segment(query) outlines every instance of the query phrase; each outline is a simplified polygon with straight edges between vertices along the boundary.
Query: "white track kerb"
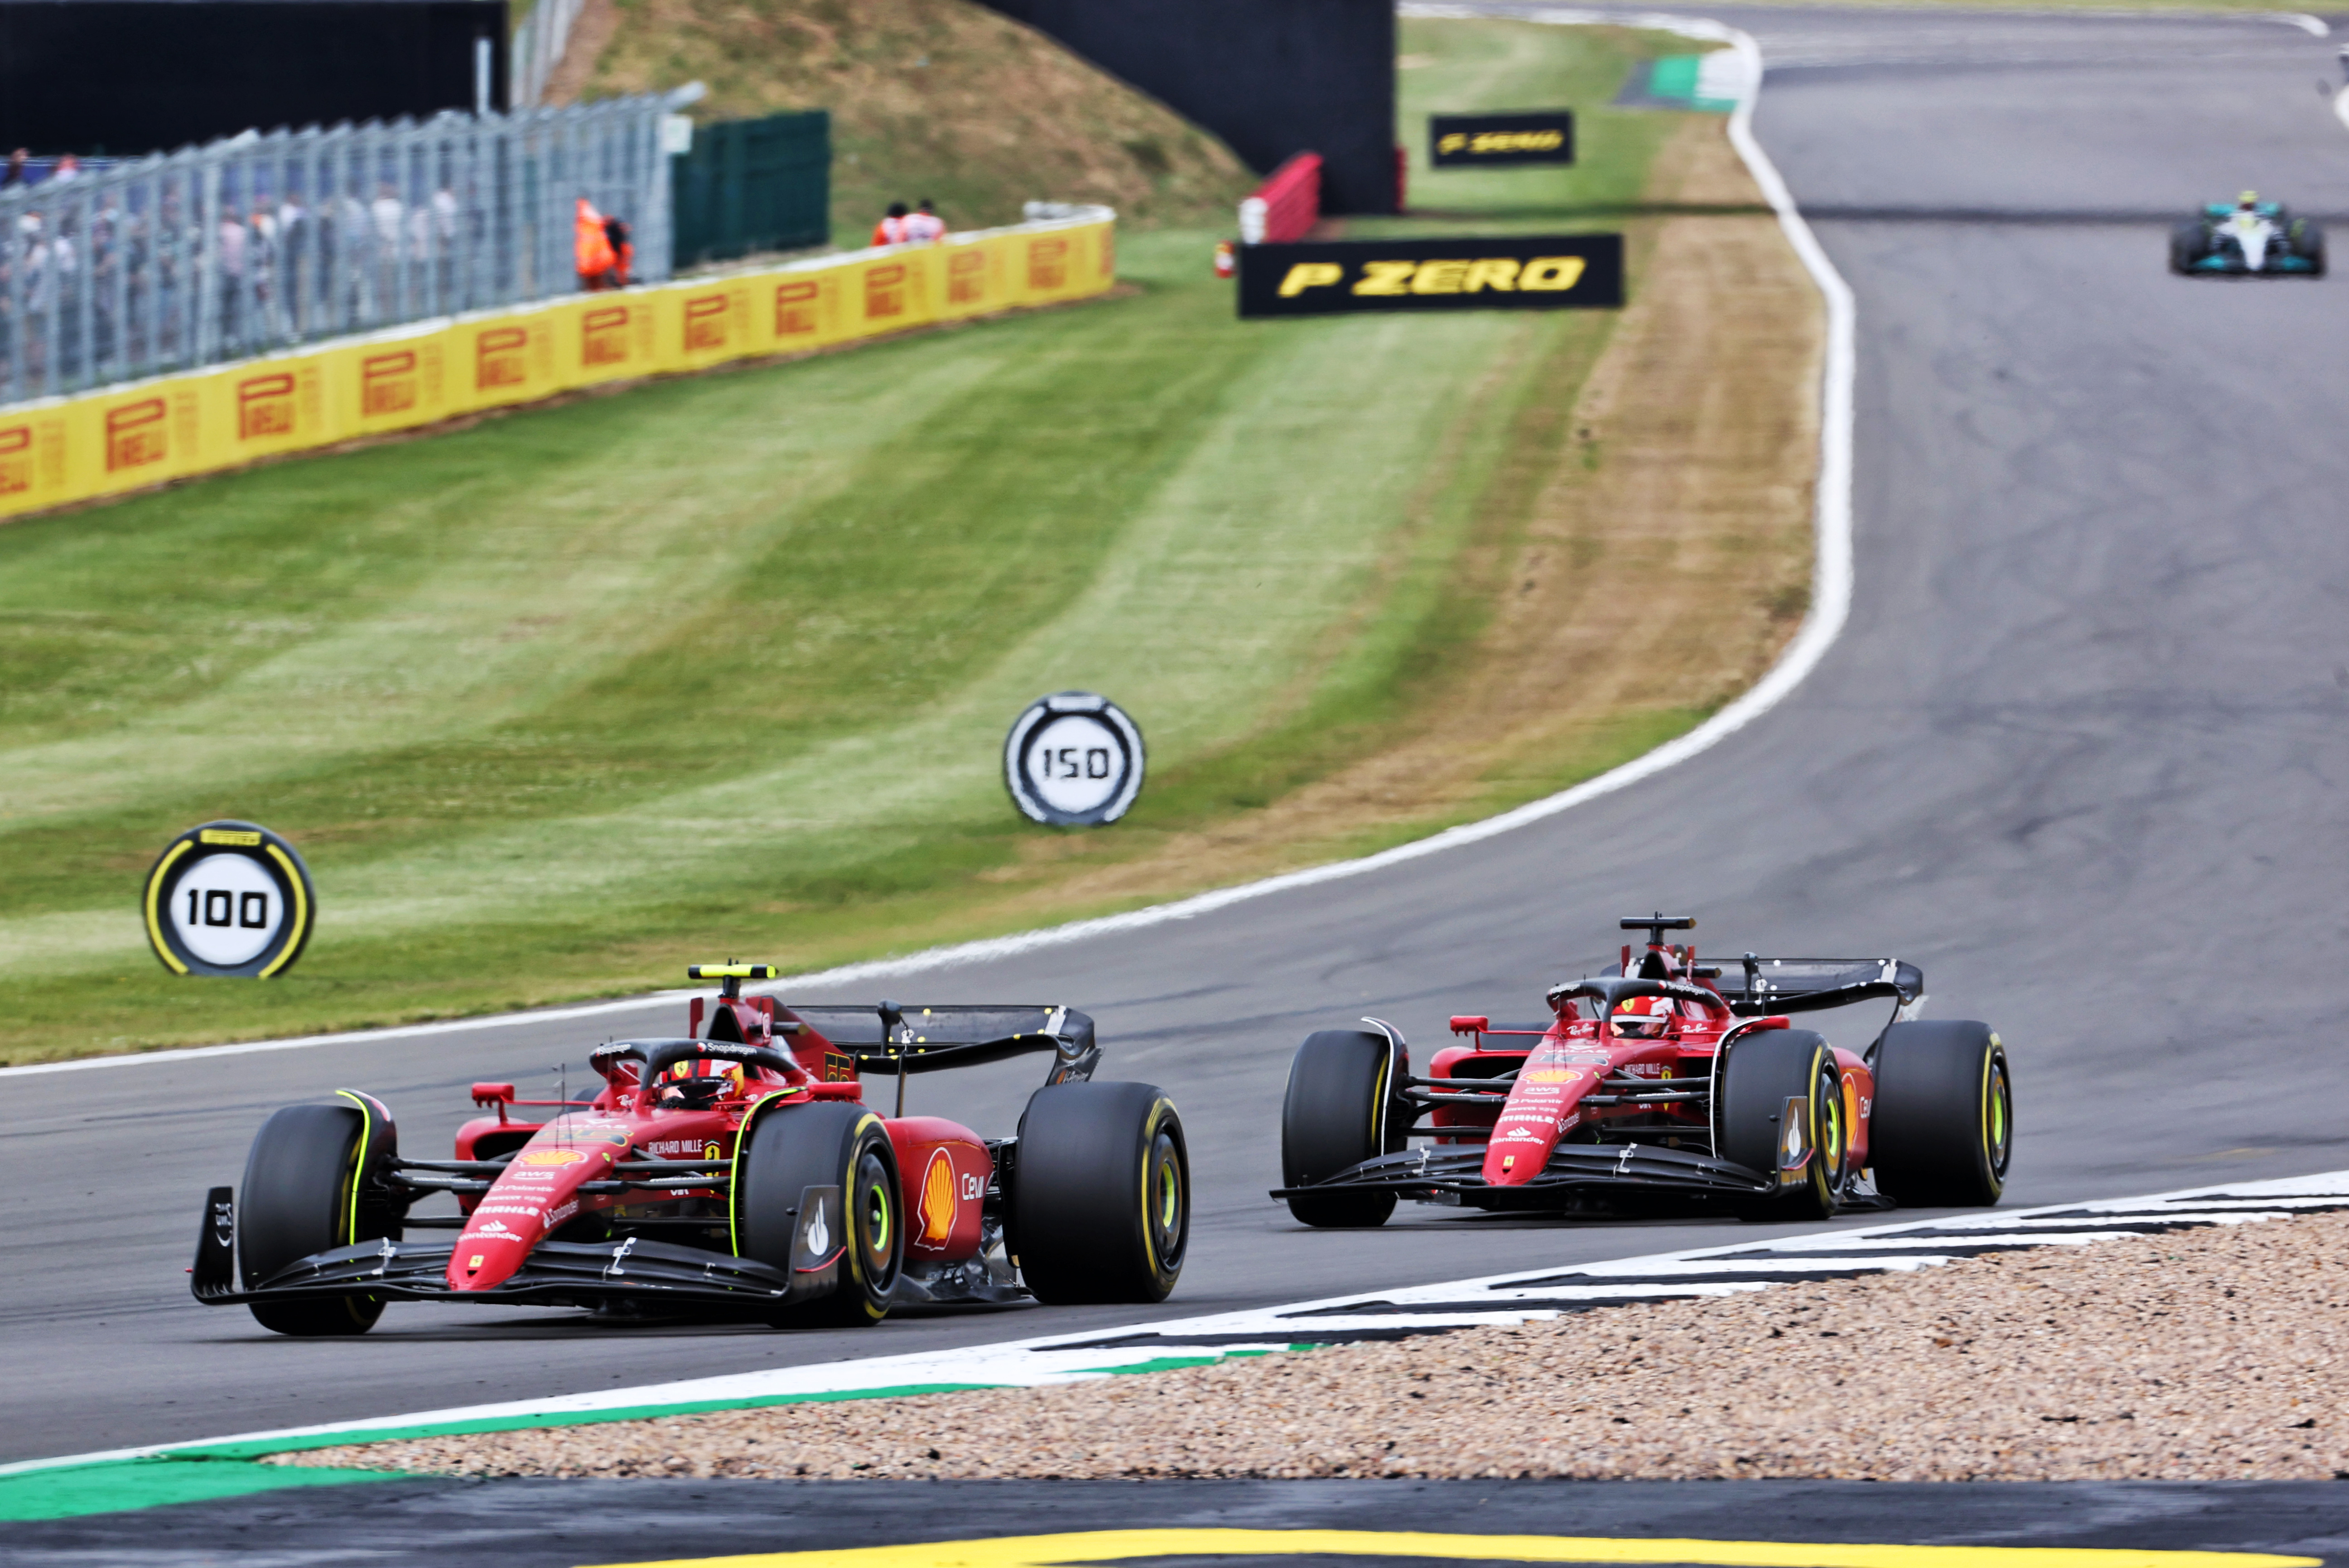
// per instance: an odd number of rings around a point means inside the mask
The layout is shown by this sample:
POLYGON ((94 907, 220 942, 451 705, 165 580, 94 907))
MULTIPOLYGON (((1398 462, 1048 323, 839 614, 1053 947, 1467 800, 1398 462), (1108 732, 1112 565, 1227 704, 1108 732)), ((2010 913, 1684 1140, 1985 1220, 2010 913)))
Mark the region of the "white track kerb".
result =
MULTIPOLYGON (((1596 778, 1483 821, 1463 825, 1385 851, 1121 914, 805 973, 760 989, 771 993, 985 961, 1188 919, 1286 890, 1351 878, 1499 836, 1635 784, 1703 753, 1775 708, 1817 666, 1846 624, 1853 590, 1852 474, 1856 322, 1853 296, 1800 213, 1777 171, 1752 135, 1751 122, 1763 72, 1760 49, 1750 35, 1712 21, 1660 15, 1615 16, 1565 9, 1490 11, 1466 5, 1403 4, 1404 16, 1469 18, 1486 16, 1558 25, 1605 25, 1668 32, 1729 47, 1743 62, 1743 86, 1727 132, 1826 302, 1827 339, 1821 399, 1821 446, 1815 522, 1816 548, 1810 610, 1794 640, 1760 682, 1691 732, 1596 778)), ((175 1063, 212 1056, 414 1038, 498 1026, 598 1017, 691 994, 681 991, 520 1014, 2 1068, 0 1077, 175 1063)))
POLYGON ((1763 1233, 1729 1244, 978 1346, 754 1371, 570 1396, 458 1407, 4 1465, 0 1476, 174 1456, 223 1460, 372 1440, 592 1423, 807 1402, 1051 1385, 1356 1341, 1542 1321, 1589 1308, 1741 1294, 1785 1284, 1928 1269, 1986 1252, 2078 1245, 2180 1229, 2260 1223, 2349 1207, 2349 1170, 2320 1175, 2012 1211, 1969 1211, 1958 1216, 1788 1236, 1763 1233))

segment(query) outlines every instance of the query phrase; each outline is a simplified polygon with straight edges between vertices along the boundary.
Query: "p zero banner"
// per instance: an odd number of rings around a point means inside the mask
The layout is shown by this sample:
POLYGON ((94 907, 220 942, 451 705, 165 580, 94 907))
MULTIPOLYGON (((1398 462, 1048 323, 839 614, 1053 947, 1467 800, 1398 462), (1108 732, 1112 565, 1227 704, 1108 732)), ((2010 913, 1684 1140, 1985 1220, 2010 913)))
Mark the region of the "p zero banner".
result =
POLYGON ((950 320, 1101 294, 1114 284, 1113 213, 1095 208, 1078 216, 956 235, 937 244, 893 246, 626 291, 589 294, 520 309, 427 322, 202 371, 0 410, 0 518, 498 407, 534 401, 579 386, 693 369, 730 359, 796 353, 950 320))
POLYGON ((1430 117, 1430 162, 1438 168, 1496 165, 1571 165, 1575 160, 1574 117, 1568 110, 1532 110, 1472 115, 1433 115, 1430 117))
POLYGON ((1618 234, 1560 236, 1432 238, 1247 245, 1239 250, 1239 314, 1243 318, 1377 311, 1435 311, 1619 306, 1623 302, 1622 237, 1618 234))

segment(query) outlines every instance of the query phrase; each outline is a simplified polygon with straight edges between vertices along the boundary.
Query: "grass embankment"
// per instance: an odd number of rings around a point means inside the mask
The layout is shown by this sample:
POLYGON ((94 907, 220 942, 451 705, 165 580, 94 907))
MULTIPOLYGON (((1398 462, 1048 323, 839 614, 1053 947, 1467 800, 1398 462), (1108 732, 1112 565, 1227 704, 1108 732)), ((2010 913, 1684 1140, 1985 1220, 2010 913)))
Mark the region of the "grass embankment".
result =
POLYGON ((1133 226, 1224 225, 1256 180, 1221 142, 1035 31, 968 0, 588 0, 571 65, 591 97, 649 90, 700 78, 710 95, 690 112, 705 121, 821 107, 833 116, 833 213, 837 242, 861 246, 888 202, 930 197, 958 228, 1016 223, 1025 200, 1105 202, 1133 226))
MULTIPOLYGON (((1588 777, 1685 728, 1764 669, 1799 616, 1807 557, 1816 303, 1766 218, 1711 216, 1635 221, 1630 310, 1237 324, 1199 233, 1135 236, 1123 248, 1129 297, 523 413, 430 440, 277 465, 0 532, 0 1054, 12 1060, 393 1022, 677 983, 688 960, 742 953, 802 967, 1111 910, 1402 840, 1588 777), (294 972, 264 984, 172 981, 145 951, 134 901, 147 863, 172 831, 217 815, 261 819, 304 847, 323 901, 316 939, 294 972), (1063 836, 1027 826, 1001 795, 1001 732, 1036 693, 1071 686, 1110 691, 1146 727, 1154 774, 1136 810, 1111 831, 1063 836)), ((1411 23, 1414 104, 1542 102, 1556 74, 1679 41, 1514 23, 1411 23)), ((1667 116, 1619 140, 1591 127, 1584 170, 1526 176, 1490 202, 1550 217, 1600 185, 1711 208, 1752 200, 1712 118, 1667 116)))

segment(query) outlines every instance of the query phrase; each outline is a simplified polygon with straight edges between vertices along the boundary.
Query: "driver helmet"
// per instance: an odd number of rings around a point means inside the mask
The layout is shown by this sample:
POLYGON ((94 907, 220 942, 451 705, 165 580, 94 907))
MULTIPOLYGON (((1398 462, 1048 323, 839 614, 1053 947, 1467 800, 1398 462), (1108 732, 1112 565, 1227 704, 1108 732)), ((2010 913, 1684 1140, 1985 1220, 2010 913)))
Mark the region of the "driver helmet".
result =
POLYGON ((743 1093, 744 1075, 741 1064, 718 1058, 694 1058, 676 1063, 667 1073, 667 1079, 679 1083, 696 1079, 725 1079, 728 1085, 716 1096, 720 1098, 738 1097, 743 1093))
POLYGON ((2255 190, 2244 190, 2239 193, 2238 207, 2239 211, 2251 213, 2256 211, 2259 198, 2255 190))
POLYGON ((1672 1012, 1672 1004, 1667 997, 1641 996, 1628 999, 1617 1005, 1612 1018, 1614 1033, 1619 1037, 1644 1039, 1660 1037, 1672 1012))

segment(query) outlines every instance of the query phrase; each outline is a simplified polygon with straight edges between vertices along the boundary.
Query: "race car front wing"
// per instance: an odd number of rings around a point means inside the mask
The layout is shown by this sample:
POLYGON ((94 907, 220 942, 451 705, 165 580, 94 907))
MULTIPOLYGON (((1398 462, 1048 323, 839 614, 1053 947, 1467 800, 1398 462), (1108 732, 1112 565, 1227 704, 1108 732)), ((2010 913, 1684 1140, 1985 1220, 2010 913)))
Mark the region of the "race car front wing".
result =
POLYGON ((324 1251, 295 1262, 245 1290, 236 1289, 233 1251, 233 1205, 230 1189, 216 1189, 209 1196, 191 1282, 194 1297, 207 1305, 365 1294, 389 1298, 592 1307, 622 1301, 650 1307, 665 1303, 771 1311, 830 1282, 822 1267, 786 1272, 751 1259, 636 1238, 594 1243, 541 1241, 515 1274, 490 1290, 456 1292, 445 1281, 456 1242, 378 1240, 324 1251))
POLYGON ((1388 1190, 1401 1197, 1498 1210, 1549 1209, 1575 1196, 1640 1191, 1753 1198, 1779 1190, 1775 1178, 1707 1154, 1655 1144, 1570 1144, 1555 1147, 1541 1172, 1523 1184, 1502 1187, 1487 1183, 1482 1174, 1486 1151, 1481 1142, 1472 1147, 1428 1147, 1371 1158, 1319 1182, 1273 1190, 1273 1198, 1283 1199, 1341 1190, 1388 1190))

